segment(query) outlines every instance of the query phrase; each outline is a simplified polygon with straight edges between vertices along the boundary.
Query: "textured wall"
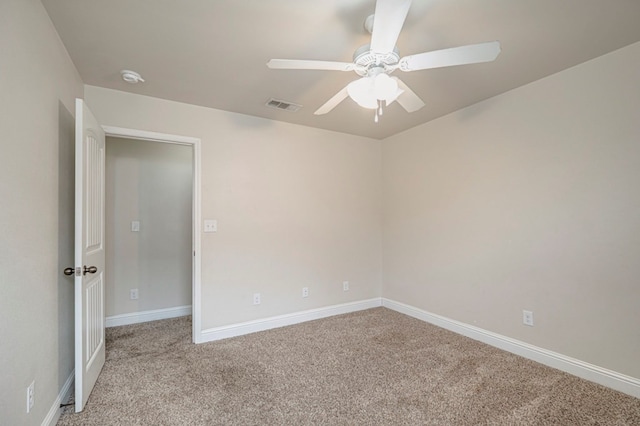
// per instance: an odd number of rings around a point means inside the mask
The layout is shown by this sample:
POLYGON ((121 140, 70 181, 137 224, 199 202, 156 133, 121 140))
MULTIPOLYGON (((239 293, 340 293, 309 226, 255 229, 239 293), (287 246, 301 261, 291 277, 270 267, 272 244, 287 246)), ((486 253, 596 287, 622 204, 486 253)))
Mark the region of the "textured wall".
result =
POLYGON ((640 44, 633 45, 444 117, 383 141, 383 222, 384 296, 404 303, 636 377, 640 378, 638 319, 640 256, 640 143, 640 95, 637 72, 640 66, 640 44), (535 327, 522 326, 522 309, 534 311, 535 327))
POLYGON ((82 83, 40 0, 3 0, 0 4, 0 201, 0 367, 0 423, 11 425, 39 425, 50 410, 61 387, 71 372, 72 362, 66 358, 72 349, 73 325, 68 310, 72 305, 73 283, 61 276, 60 264, 71 259, 68 230, 74 204, 68 204, 68 194, 59 194, 59 189, 66 191, 72 184, 73 173, 58 168, 72 166, 74 98, 83 95, 82 83), (35 406, 30 414, 26 414, 26 388, 35 379, 35 406))
POLYGON ((218 233, 202 234, 202 327, 208 328, 380 296, 381 274, 380 141, 303 127, 216 110, 94 87, 85 86, 86 102, 102 124, 195 137, 202 139, 202 219, 218 219, 218 233), (262 304, 257 306, 252 305, 252 296, 256 291, 262 294, 262 304), (350 280, 350 292, 342 292, 343 280, 350 280), (301 287, 309 287, 310 297, 302 299, 301 287))

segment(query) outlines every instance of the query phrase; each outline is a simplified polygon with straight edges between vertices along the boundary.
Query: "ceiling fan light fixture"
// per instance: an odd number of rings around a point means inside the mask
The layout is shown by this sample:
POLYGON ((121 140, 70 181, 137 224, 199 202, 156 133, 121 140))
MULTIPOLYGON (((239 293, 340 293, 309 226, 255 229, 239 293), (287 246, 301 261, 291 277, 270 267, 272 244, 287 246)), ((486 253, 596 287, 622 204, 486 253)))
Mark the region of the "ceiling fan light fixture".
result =
POLYGON ((400 58, 396 44, 405 22, 412 0, 376 0, 374 15, 368 16, 364 23, 365 29, 371 33, 370 43, 362 45, 355 50, 352 63, 320 60, 272 59, 267 63, 268 68, 277 69, 355 71, 361 78, 350 83, 321 106, 314 114, 321 115, 328 113, 345 99, 349 97, 361 107, 376 110, 374 122, 378 122, 378 118, 383 114, 383 108, 395 101, 408 112, 415 112, 426 105, 421 98, 398 78, 388 76, 395 71, 410 72, 430 69, 495 61, 501 50, 499 41, 494 41, 424 52, 400 58))
POLYGON ((403 91, 399 89, 397 81, 385 73, 381 73, 373 77, 364 77, 350 83, 347 87, 347 94, 360 106, 369 109, 375 109, 379 107, 379 101, 384 101, 387 105, 394 101, 403 91))

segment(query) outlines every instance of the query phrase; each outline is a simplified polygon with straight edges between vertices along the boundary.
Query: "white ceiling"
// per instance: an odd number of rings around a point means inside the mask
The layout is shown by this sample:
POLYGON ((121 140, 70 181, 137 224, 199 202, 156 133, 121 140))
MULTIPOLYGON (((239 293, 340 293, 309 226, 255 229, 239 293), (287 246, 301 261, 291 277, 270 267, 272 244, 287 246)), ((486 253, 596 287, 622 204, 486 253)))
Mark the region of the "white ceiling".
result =
POLYGON ((282 121, 381 139, 480 101, 633 43, 640 41, 640 0, 414 0, 397 44, 401 56, 445 48, 496 40, 501 42, 502 52, 495 62, 405 73, 395 72, 428 104, 418 112, 408 113, 395 103, 389 106, 378 124, 373 123, 373 111, 360 108, 349 98, 328 114, 316 117, 313 112, 358 75, 353 72, 286 70, 269 70, 265 64, 270 58, 331 60, 350 62, 355 49, 369 41, 369 34, 363 29, 363 20, 376 9, 374 0, 42 0, 84 82, 88 84, 282 121), (263 105, 271 97, 304 105, 297 113, 269 109, 263 105), (122 81, 119 72, 123 69, 132 69, 142 74, 147 82, 133 86, 122 81))

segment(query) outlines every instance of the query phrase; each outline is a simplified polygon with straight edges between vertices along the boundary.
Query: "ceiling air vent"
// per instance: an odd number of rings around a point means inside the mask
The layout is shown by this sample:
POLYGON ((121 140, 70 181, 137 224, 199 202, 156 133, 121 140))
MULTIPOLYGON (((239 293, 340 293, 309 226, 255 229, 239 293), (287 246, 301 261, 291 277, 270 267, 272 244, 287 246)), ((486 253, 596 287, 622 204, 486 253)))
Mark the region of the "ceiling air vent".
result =
POLYGON ((271 98, 265 105, 268 107, 280 110, 285 110, 291 112, 297 112, 302 106, 294 103, 278 100, 271 98))

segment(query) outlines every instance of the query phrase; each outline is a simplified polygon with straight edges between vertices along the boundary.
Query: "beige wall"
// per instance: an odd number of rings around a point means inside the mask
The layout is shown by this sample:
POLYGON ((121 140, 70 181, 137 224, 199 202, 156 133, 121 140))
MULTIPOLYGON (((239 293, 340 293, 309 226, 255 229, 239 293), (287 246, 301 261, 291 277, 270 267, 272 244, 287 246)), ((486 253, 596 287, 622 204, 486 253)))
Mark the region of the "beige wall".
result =
POLYGON ((70 253, 58 253, 69 246, 68 228, 74 204, 60 205, 59 201, 68 200, 67 194, 59 194, 59 189, 68 190, 72 176, 67 169, 59 171, 59 166, 68 167, 72 164, 72 151, 74 98, 83 95, 82 83, 40 1, 36 0, 3 0, 0 4, 0 286, 0 423, 10 425, 40 425, 53 404, 60 388, 71 372, 72 361, 60 357, 67 357, 72 347, 73 325, 67 311, 72 305, 72 282, 61 277, 60 263, 72 258, 70 253), (34 410, 26 415, 26 389, 33 379, 36 383, 34 410))
POLYGON ((192 202, 193 150, 190 146, 106 137, 106 315, 108 316, 191 305, 192 247, 192 202), (130 289, 139 289, 139 300, 130 300, 130 289), (139 232, 131 232, 131 223, 135 220, 141 223, 139 232))
POLYGON ((380 141, 271 121, 253 117, 90 86, 85 86, 87 103, 101 124, 202 138, 202 218, 218 220, 218 233, 202 234, 202 323, 203 329, 380 296, 381 270, 380 141), (252 305, 252 294, 261 293, 262 305, 252 305), (311 295, 304 300, 301 296, 301 288, 307 286, 311 295), (341 283, 347 279, 350 283, 351 291, 343 292, 341 283))
POLYGON ((383 141, 383 222, 384 296, 413 306, 636 377, 640 379, 640 344, 638 304, 640 297, 640 189, 640 92, 637 80, 640 63, 640 44, 636 44, 418 127, 383 141), (534 311, 535 327, 522 326, 522 309, 534 311))

